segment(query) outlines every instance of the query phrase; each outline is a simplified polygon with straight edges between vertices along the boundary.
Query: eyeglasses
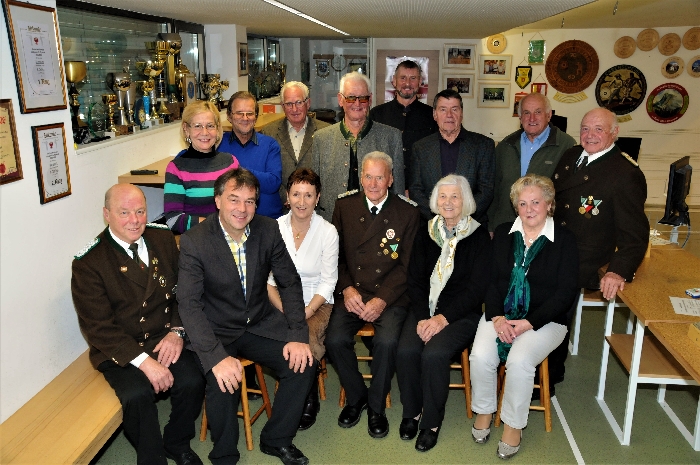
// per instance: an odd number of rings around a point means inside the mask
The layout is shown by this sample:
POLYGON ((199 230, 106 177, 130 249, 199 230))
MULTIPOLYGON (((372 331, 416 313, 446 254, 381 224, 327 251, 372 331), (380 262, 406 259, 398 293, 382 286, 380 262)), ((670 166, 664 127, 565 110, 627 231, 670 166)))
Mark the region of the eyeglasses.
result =
POLYGON ((200 124, 202 123, 197 123, 193 125, 187 123, 188 126, 194 130, 198 132, 201 132, 206 129, 206 131, 210 132, 218 129, 216 124, 212 123, 208 123, 205 125, 200 124))
POLYGON ((369 102, 371 95, 357 96, 347 96, 341 93, 341 94, 345 100, 347 102, 351 104, 358 100, 361 104, 365 104, 369 102))
POLYGON ((253 112, 248 112, 238 111, 233 113, 234 118, 242 119, 246 118, 250 119, 255 118, 255 113, 253 112))
POLYGON ((308 97, 303 100, 300 100, 292 102, 284 102, 283 104, 287 109, 291 109, 295 107, 299 107, 305 104, 309 99, 308 97))

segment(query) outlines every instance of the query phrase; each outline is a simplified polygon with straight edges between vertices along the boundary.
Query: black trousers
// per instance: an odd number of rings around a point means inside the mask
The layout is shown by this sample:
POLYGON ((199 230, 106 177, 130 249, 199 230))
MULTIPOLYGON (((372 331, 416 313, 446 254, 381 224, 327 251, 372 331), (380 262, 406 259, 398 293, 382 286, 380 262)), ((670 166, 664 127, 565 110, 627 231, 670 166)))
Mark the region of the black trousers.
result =
MULTIPOLYGON (((273 447, 291 446, 299 424, 306 397, 316 372, 316 364, 305 367, 304 373, 295 372, 289 368, 289 362, 283 358, 283 348, 287 343, 244 332, 238 339, 224 347, 229 356, 241 356, 270 368, 279 379, 279 386, 272 409, 272 415, 265 425, 261 433, 260 442, 273 447)), ((240 390, 235 390, 233 394, 221 391, 211 370, 205 374, 206 382, 206 411, 214 446, 208 457, 213 464, 236 464, 240 457, 237 447, 239 435, 239 428, 237 415, 240 398, 240 390)))
POLYGON ((142 371, 130 364, 122 367, 109 360, 100 364, 98 368, 115 392, 121 403, 123 412, 123 426, 125 435, 137 450, 137 463, 147 465, 167 463, 164 448, 174 455, 189 449, 191 440, 195 435, 195 422, 201 410, 204 396, 204 380, 191 351, 183 350, 178 361, 169 367, 174 379, 173 387, 169 390, 172 410, 162 437, 158 417, 158 412, 155 403, 156 395, 150 382, 142 371))
POLYGON ((410 311, 404 324, 399 343, 397 361, 397 376, 403 407, 403 418, 414 418, 422 412, 420 429, 427 429, 441 426, 444 416, 446 403, 449 392, 450 370, 449 365, 456 354, 460 353, 473 342, 478 323, 465 318, 452 322, 426 343, 421 340, 417 333, 418 318, 410 311))
POLYGON ((385 398, 391 387, 391 381, 395 369, 398 340, 407 311, 404 307, 395 306, 385 308, 384 312, 373 323, 375 334, 373 341, 373 358, 371 366, 372 381, 368 390, 358 368, 358 363, 354 349, 356 332, 367 323, 355 314, 347 311, 343 306, 336 306, 331 314, 325 342, 325 346, 338 372, 341 385, 345 388, 348 406, 358 403, 364 396, 368 397, 370 407, 376 412, 384 412, 385 406, 385 398))
POLYGON ((571 330, 573 319, 579 298, 578 293, 571 307, 567 313, 567 333, 562 342, 555 350, 551 352, 548 358, 550 385, 551 387, 564 380, 565 372, 565 362, 568 356, 569 337, 571 330))

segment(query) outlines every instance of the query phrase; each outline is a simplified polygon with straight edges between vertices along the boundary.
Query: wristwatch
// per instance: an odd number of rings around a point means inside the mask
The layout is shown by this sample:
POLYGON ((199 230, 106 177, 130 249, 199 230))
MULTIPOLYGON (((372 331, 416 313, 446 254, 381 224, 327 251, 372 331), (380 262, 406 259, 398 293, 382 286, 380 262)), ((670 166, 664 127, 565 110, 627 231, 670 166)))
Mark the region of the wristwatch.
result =
POLYGON ((185 328, 172 328, 171 331, 172 332, 174 333, 182 339, 185 337, 186 333, 184 329, 185 328))

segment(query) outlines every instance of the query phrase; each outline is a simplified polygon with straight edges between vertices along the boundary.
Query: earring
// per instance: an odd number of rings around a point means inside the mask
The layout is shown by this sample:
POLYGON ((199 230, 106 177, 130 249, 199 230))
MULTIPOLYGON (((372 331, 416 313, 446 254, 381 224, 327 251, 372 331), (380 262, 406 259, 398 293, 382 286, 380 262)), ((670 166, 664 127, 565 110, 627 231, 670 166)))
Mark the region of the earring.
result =
POLYGON ((186 135, 185 141, 189 144, 191 144, 191 139, 189 135, 186 135))

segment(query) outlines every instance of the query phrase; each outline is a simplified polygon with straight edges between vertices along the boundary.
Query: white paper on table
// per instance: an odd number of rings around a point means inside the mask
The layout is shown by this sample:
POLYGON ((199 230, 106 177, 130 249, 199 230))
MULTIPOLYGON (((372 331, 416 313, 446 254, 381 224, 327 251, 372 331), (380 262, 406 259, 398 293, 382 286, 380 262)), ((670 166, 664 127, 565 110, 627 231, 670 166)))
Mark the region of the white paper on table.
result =
POLYGON ((673 307, 676 314, 688 315, 693 316, 700 317, 700 300, 696 299, 682 298, 674 297, 670 297, 671 302, 673 307))

